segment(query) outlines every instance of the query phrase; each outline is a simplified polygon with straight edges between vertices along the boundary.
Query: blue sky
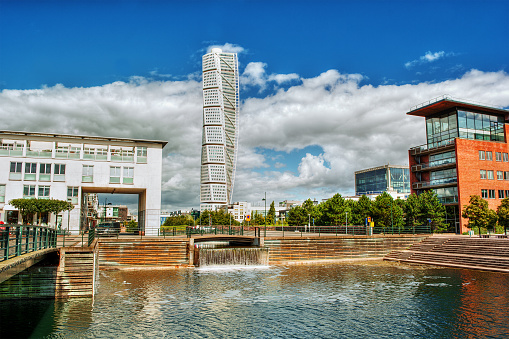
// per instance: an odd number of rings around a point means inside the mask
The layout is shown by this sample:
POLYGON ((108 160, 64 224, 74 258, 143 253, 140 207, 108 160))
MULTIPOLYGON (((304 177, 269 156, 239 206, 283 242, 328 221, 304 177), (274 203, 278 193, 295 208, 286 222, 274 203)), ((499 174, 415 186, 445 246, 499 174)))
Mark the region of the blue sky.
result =
POLYGON ((417 118, 404 116, 411 106, 443 94, 504 107, 509 107, 507 88, 509 60, 509 1, 128 1, 0 1, 0 113, 4 118, 4 129, 50 132, 66 132, 168 140, 163 168, 163 204, 167 210, 197 207, 198 199, 201 104, 200 83, 201 57, 213 44, 239 53, 241 77, 241 130, 238 168, 234 200, 254 201, 266 190, 274 200, 317 198, 326 198, 337 192, 347 195, 353 193, 353 171, 386 163, 407 164, 407 148, 424 142, 424 123, 417 118), (115 128, 94 122, 109 121, 115 128))

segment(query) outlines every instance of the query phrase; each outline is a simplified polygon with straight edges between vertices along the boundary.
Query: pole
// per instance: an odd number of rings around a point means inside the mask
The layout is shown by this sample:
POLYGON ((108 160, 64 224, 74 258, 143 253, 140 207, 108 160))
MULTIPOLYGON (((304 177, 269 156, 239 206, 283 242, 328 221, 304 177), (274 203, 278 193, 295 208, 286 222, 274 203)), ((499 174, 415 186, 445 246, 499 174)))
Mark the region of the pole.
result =
POLYGON ((308 214, 308 229, 310 232, 310 214, 308 214))
POLYGON ((393 225, 393 203, 391 200, 391 228, 392 232, 390 233, 394 234, 393 225))
POLYGON ((346 235, 348 235, 348 222, 347 224, 348 218, 348 212, 345 212, 346 216, 345 225, 346 231, 346 235))
POLYGON ((264 233, 264 237, 266 237, 267 220, 267 213, 266 206, 267 202, 266 197, 266 193, 265 191, 264 199, 263 199, 265 203, 265 216, 264 220, 265 222, 264 233))

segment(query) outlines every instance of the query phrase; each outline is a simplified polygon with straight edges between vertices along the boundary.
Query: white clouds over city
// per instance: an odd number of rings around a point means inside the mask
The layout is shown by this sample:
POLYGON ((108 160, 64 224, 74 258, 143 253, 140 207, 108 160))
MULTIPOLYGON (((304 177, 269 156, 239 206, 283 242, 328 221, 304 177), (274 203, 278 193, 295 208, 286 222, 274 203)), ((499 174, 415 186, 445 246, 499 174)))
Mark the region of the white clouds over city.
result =
MULTIPOLYGON (((425 126, 422 118, 405 115, 412 106, 443 94, 474 101, 505 107, 509 107, 509 75, 504 72, 487 72, 471 70, 459 78, 436 83, 373 86, 365 83, 365 79, 359 74, 342 74, 336 70, 329 70, 310 78, 302 78, 295 74, 286 75, 266 74, 264 63, 249 63, 243 72, 243 85, 255 90, 271 88, 271 94, 261 98, 243 98, 240 115, 240 139, 237 175, 234 191, 234 201, 256 201, 266 191, 271 200, 315 198, 326 198, 337 192, 344 194, 352 193, 354 188, 353 171, 389 163, 404 165, 408 163, 407 148, 425 143, 425 126), (289 166, 288 158, 278 157, 274 166, 268 165, 270 159, 257 150, 266 149, 283 154, 316 145, 322 150, 318 155, 309 153, 295 160, 296 166, 289 166), (282 83, 287 84, 284 89, 277 86, 282 83), (287 79, 294 81, 288 86, 287 79)), ((0 112, 5 130, 80 134, 145 139, 167 140, 163 162, 163 209, 173 210, 183 208, 198 207, 202 116, 201 82, 190 79, 179 81, 155 81, 137 76, 128 82, 116 82, 102 86, 86 88, 67 88, 60 85, 33 90, 3 90, 0 94, 0 112)))

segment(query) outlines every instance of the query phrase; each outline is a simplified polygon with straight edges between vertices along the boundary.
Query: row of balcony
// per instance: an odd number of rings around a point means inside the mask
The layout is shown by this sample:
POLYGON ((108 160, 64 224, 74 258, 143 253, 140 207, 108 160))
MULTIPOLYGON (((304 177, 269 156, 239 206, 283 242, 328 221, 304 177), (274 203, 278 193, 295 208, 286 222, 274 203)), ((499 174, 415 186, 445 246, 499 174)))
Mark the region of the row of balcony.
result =
POLYGON ((414 190, 421 189, 433 188, 440 187, 444 187, 457 185, 457 177, 452 177, 454 178, 434 179, 436 180, 415 182, 411 185, 414 190))
POLYGON ((431 163, 422 163, 411 166, 411 170, 412 172, 421 171, 426 171, 426 170, 442 168, 451 167, 455 166, 456 162, 456 158, 451 158, 449 159, 444 159, 439 161, 435 161, 431 163))
POLYGON ((147 156, 140 156, 116 154, 88 154, 80 151, 72 152, 63 152, 44 150, 38 151, 28 150, 24 148, 10 149, 0 148, 0 156, 24 157, 43 158, 70 159, 76 159, 100 161, 126 162, 129 163, 147 163, 147 156))

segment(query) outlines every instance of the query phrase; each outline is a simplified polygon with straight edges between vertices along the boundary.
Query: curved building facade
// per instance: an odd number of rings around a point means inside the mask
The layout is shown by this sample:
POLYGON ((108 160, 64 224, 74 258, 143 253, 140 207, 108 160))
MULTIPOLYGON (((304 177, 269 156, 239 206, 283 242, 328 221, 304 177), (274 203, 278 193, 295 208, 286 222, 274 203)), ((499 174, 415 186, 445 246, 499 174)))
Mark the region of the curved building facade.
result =
POLYGON ((208 210, 212 211, 225 207, 231 202, 236 168, 238 137, 239 100, 239 88, 238 61, 236 53, 223 53, 221 49, 215 48, 209 53, 204 55, 202 59, 203 83, 203 132, 202 136, 200 206, 201 211, 208 210))

